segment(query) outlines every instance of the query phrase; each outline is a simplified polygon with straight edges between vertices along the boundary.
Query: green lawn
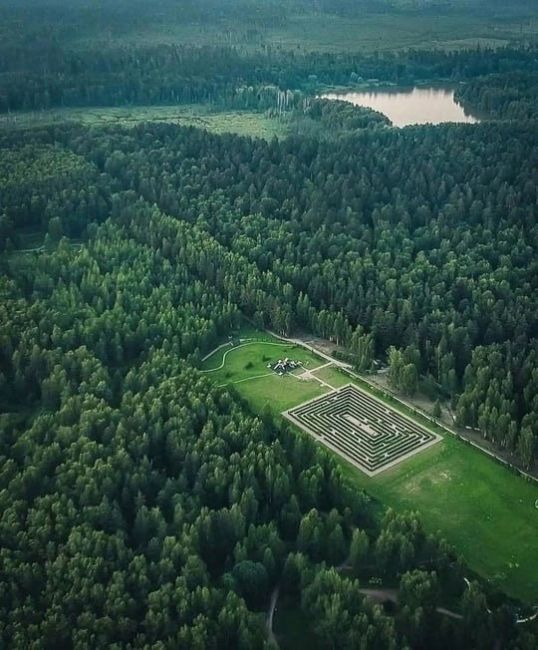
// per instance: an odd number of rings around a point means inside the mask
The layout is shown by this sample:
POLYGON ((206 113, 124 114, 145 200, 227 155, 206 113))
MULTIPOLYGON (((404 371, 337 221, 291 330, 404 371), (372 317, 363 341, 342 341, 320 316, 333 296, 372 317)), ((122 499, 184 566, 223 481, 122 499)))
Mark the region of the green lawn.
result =
POLYGON ((490 580, 496 586, 510 595, 534 602, 538 601, 538 510, 534 505, 538 495, 538 486, 519 477, 478 451, 447 435, 439 444, 409 459, 399 466, 370 479, 343 462, 346 473, 356 486, 361 487, 387 505, 398 510, 415 509, 419 511, 426 527, 432 531, 439 530, 464 558, 471 568, 490 580))
MULTIPOLYGON (((339 458, 348 479, 357 487, 365 490, 385 505, 399 510, 414 509, 419 511, 427 530, 440 532, 464 558, 470 567, 509 595, 531 602, 538 602, 538 509, 534 506, 538 496, 538 484, 526 481, 476 449, 454 437, 443 429, 418 416, 417 420, 444 436, 440 443, 406 460, 401 464, 371 479, 339 458)), ((208 374, 220 384, 233 383, 235 388, 249 403, 255 412, 260 412, 267 403, 278 413, 328 391, 315 380, 303 381, 291 376, 280 377, 276 375, 254 378, 268 372, 267 363, 284 356, 304 361, 306 367, 314 368, 323 362, 306 350, 279 342, 275 345, 267 345, 276 340, 266 336, 266 340, 234 349, 227 354, 223 368, 208 374)), ((314 373, 333 387, 340 387, 351 381, 368 390, 366 383, 351 378, 334 367, 328 367, 314 373)), ((219 351, 203 365, 205 369, 219 367, 225 351, 219 351)), ((385 396, 386 403, 392 408, 410 414, 406 407, 385 396)), ((254 330, 248 333, 255 338, 262 335, 254 330)), ((383 395, 382 391, 373 390, 378 397, 383 395)))
MULTIPOLYGON (((208 371, 220 382, 232 382, 272 372, 267 365, 285 357, 302 362, 304 368, 314 368, 321 363, 320 359, 304 348, 267 337, 267 340, 246 341, 237 346, 223 348, 206 360, 202 366, 202 371, 208 371), (224 362, 223 367, 216 371, 224 362)), ((242 334, 240 338, 249 338, 242 334)))
POLYGON ((350 383, 351 381, 350 377, 332 366, 330 366, 315 372, 314 375, 322 380, 326 382, 334 388, 338 388, 350 383))
MULTIPOLYGON (((425 525, 431 531, 439 531, 455 547, 472 569, 490 580, 496 587, 512 596, 532 602, 538 602, 538 509, 534 506, 538 496, 538 483, 526 480, 471 446, 456 438, 441 428, 419 417, 417 421, 443 435, 443 439, 440 443, 408 459, 401 464, 370 479, 340 458, 342 464, 349 479, 388 506, 398 510, 411 509, 419 510, 425 525)), ((349 380, 344 373, 332 368, 323 370, 329 383, 336 385, 336 376, 349 380)), ((389 406, 409 415, 409 410, 390 399, 385 400, 389 406)), ((364 389, 368 388, 365 382, 351 380, 364 389)), ((381 391, 371 391, 379 397, 381 391)))
POLYGON ((260 413, 265 406, 269 405, 275 414, 279 413, 305 401, 325 394, 328 390, 314 380, 305 381, 299 380, 289 375, 281 377, 274 375, 235 384, 234 388, 247 400, 255 412, 260 413))
POLYGON ((278 413, 304 401, 323 394, 328 390, 314 380, 306 381, 290 375, 279 376, 267 368, 268 364, 285 357, 301 361, 305 368, 313 368, 321 363, 320 359, 300 346, 291 345, 255 331, 241 331, 241 338, 247 338, 247 334, 266 339, 247 342, 235 347, 226 347, 217 352, 202 365, 202 369, 219 385, 231 384, 250 404, 255 411, 260 412, 266 404, 270 405, 274 412, 278 413))

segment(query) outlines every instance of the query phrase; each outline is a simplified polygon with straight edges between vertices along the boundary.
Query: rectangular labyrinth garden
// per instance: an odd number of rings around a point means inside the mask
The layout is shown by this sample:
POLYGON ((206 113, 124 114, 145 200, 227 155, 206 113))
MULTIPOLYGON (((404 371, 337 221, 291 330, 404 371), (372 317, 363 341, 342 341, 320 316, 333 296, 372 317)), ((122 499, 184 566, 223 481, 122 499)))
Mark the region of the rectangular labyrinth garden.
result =
POLYGON ((318 398, 309 401, 284 413, 286 417, 370 476, 374 475, 439 441, 440 437, 432 433, 408 418, 389 408, 375 398, 362 391, 350 383, 340 389, 318 398))

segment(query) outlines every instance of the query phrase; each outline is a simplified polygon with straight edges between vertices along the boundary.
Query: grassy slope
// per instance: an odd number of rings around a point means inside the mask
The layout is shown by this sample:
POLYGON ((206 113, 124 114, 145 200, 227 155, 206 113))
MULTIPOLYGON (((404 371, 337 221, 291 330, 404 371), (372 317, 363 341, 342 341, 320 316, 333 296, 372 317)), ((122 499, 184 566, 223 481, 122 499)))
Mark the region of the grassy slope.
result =
MULTIPOLYGON (((462 555, 470 566, 508 594, 530 601, 538 601, 538 536, 538 510, 533 506, 538 496, 538 486, 522 479, 477 450, 447 434, 441 443, 407 460, 400 465, 370 479, 341 459, 346 476, 356 486, 364 489, 384 504, 398 510, 418 509, 428 530, 439 531, 462 555)), ((305 382, 288 377, 272 376, 236 383, 235 388, 258 413, 266 403, 279 412, 323 393, 324 389, 313 381, 305 382)), ((267 371, 263 356, 274 358, 284 356, 309 361, 311 368, 321 363, 305 350, 280 346, 268 346, 258 342, 254 345, 237 349, 226 357, 225 369, 210 374, 220 383, 256 376, 267 371), (249 361, 253 368, 244 369, 249 361)), ((350 382, 350 378, 334 368, 325 368, 315 373, 335 388, 350 382)), ((209 368, 221 364, 222 351, 207 361, 204 367, 209 368)))

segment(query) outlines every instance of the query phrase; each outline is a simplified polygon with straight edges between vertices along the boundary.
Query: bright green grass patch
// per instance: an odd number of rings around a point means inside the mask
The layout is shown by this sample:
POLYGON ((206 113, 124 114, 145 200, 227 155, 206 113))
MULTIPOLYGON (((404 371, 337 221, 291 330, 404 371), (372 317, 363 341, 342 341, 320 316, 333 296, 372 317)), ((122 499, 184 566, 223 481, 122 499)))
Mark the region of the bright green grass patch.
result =
POLYGON ((285 357, 302 362, 304 368, 314 368, 322 363, 318 357, 302 347, 280 341, 264 333, 249 329, 241 330, 241 338, 264 338, 265 340, 246 341, 234 347, 226 347, 219 350, 202 364, 202 370, 219 385, 232 385, 249 403, 254 410, 259 412, 268 404, 275 414, 318 396, 323 394, 329 390, 313 379, 305 380, 296 377, 301 371, 296 371, 295 375, 276 375, 267 365, 285 357))
POLYGON ((350 383, 352 379, 347 375, 340 371, 334 366, 328 366, 330 367, 323 368, 313 373, 317 377, 326 382, 333 387, 338 388, 350 383))
POLYGON ((303 402, 325 394, 329 390, 314 380, 300 380, 290 375, 280 376, 273 374, 261 378, 244 381, 233 385, 239 394, 247 400, 254 411, 260 414, 266 406, 270 407, 274 414, 278 414, 303 402))
POLYGON ((64 109, 36 112, 21 113, 0 117, 0 126, 6 128, 40 126, 72 121, 92 126, 109 125, 135 126, 143 122, 162 122, 194 127, 207 130, 218 134, 231 133, 246 136, 258 137, 270 140, 274 137, 286 137, 286 125, 276 118, 271 118, 263 113, 248 111, 212 111, 209 107, 202 105, 179 105, 171 106, 110 107, 64 109))
POLYGON ((439 530, 464 558, 471 568, 491 580, 494 585, 510 595, 534 602, 538 600, 538 510, 534 507, 538 495, 538 486, 519 477, 478 451, 447 435, 442 442, 372 479, 346 465, 346 472, 354 484, 363 488, 387 505, 398 510, 418 509, 426 526, 431 531, 439 530))
MULTIPOLYGON (((438 531, 455 547, 472 569, 490 580, 496 587, 512 596, 531 602, 538 602, 538 535, 538 509, 534 508, 538 495, 538 485, 523 479, 476 449, 457 439, 440 427, 432 425, 418 416, 417 421, 444 435, 441 442, 373 478, 368 477, 338 457, 349 479, 358 487, 364 489, 384 504, 397 510, 415 509, 419 511, 427 530, 438 531)), ((280 412, 323 393, 322 388, 309 382, 300 382, 291 377, 271 377, 240 383, 235 387, 259 413, 267 402, 280 412)), ((334 367, 328 367, 314 373, 335 388, 351 381, 366 389, 365 383, 354 379, 334 367)), ((386 398, 388 406, 410 415, 409 409, 386 398)))
POLYGON ((312 368, 319 364, 319 358, 302 347, 275 340, 273 341, 245 341, 237 346, 222 348, 202 364, 202 371, 211 371, 210 374, 220 383, 229 383, 273 372, 266 365, 287 357, 303 363, 304 368, 312 368))
MULTIPOLYGON (((470 445, 458 439, 441 427, 434 425, 424 418, 414 417, 418 422, 442 435, 443 441, 371 479, 341 459, 347 475, 356 484, 388 506, 399 510, 418 509, 425 524, 430 531, 439 530, 464 558, 471 568, 491 581, 496 587, 512 596, 531 602, 538 602, 538 510, 535 506, 538 496, 538 483, 526 480, 470 445)), ((412 416, 410 410, 386 396, 385 402, 392 408, 412 416)), ((378 390, 371 391, 365 383, 349 377, 348 380, 379 397, 383 394, 378 390)), ((345 378, 345 373, 331 369, 345 378)))
MULTIPOLYGON (((538 510, 534 507, 538 496, 538 485, 525 480, 469 445, 459 440, 440 427, 419 416, 414 416, 417 421, 444 436, 442 441, 373 478, 369 478, 337 456, 349 480, 357 487, 365 490, 385 505, 398 510, 414 509, 419 511, 426 528, 431 531, 439 531, 456 549, 472 569, 490 580, 494 586, 514 597, 530 602, 538 602, 538 510)), ((290 376, 280 377, 274 374, 256 379, 251 378, 269 371, 264 356, 274 359, 284 356, 309 362, 310 369, 320 365, 320 359, 300 347, 286 347, 285 342, 273 347, 258 341, 254 345, 237 348, 227 356, 223 369, 208 374, 222 383, 240 382, 233 386, 249 403, 252 409, 259 414, 267 403, 276 414, 329 391, 315 380, 306 381, 290 376), (244 368, 251 361, 252 367, 244 368)), ((412 415, 411 410, 377 390, 370 390, 364 382, 353 378, 333 366, 316 371, 317 376, 336 388, 352 382, 380 397, 393 409, 412 415)), ((205 367, 216 367, 222 362, 222 352, 207 360, 205 367)))
MULTIPOLYGON (((249 324, 246 324, 237 331, 235 331, 233 337, 223 338, 219 343, 224 347, 216 348, 203 363, 201 369, 205 371, 214 369, 221 365, 225 354, 229 351, 245 344, 260 343, 266 342, 283 346, 289 345, 268 333, 257 329, 249 324)), ((274 350, 272 354, 278 354, 274 350)))

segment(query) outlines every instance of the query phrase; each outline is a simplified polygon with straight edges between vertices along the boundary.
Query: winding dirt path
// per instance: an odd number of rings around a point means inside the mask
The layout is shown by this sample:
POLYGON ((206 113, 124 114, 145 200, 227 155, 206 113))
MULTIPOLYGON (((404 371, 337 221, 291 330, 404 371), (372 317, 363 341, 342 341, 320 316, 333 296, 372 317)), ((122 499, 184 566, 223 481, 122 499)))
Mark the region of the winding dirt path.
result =
MULTIPOLYGON (((205 370, 200 370, 201 373, 209 373, 214 372, 220 370, 224 367, 226 361, 226 357, 231 353, 241 348, 251 345, 259 344, 282 347, 294 347, 291 345, 282 345, 281 343, 277 343, 265 341, 250 341, 231 348, 224 353, 220 366, 213 368, 205 370)), ((225 344, 220 346, 204 357, 204 361, 208 359, 215 353, 220 349, 229 344, 225 344)))
POLYGON ((231 346, 232 344, 231 342, 227 342, 220 345, 212 350, 202 358, 202 362, 204 362, 212 356, 222 348, 231 346))
POLYGON ((266 623, 268 639, 269 643, 278 648, 278 643, 274 634, 273 625, 274 613, 276 609, 276 605, 278 601, 280 586, 278 583, 273 590, 271 594, 270 604, 269 609, 267 614, 266 623))
MULTIPOLYGON (((399 600, 398 590, 391 588, 387 588, 379 587, 377 588, 365 588, 359 590, 362 594, 374 601, 380 603, 389 601, 397 605, 399 600)), ((440 614, 444 615, 455 620, 463 620, 463 615, 443 607, 438 606, 435 611, 440 614)))

